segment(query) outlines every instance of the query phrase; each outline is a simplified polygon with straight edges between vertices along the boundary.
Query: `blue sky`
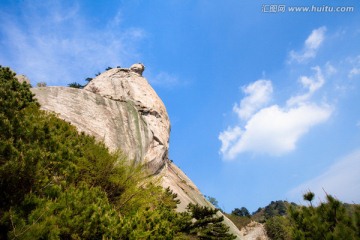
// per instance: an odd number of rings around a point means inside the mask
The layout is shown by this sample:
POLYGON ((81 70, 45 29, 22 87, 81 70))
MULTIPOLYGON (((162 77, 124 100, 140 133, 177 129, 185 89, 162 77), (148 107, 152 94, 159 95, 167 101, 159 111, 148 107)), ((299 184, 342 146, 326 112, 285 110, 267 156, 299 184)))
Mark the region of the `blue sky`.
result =
POLYGON ((302 193, 309 189, 315 192, 321 200, 325 191, 347 202, 360 203, 360 2, 356 0, 270 1, 266 0, 190 1, 183 0, 125 1, 30 1, 0 0, 0 64, 29 77, 34 85, 38 82, 45 82, 49 85, 65 86, 72 82, 85 83, 84 79, 104 70, 108 66, 129 67, 132 63, 141 62, 147 66, 144 74, 166 105, 171 121, 170 158, 190 177, 203 193, 216 198, 221 208, 228 212, 235 208, 245 206, 252 212, 274 200, 286 200, 301 203, 302 193), (316 7, 315 12, 291 12, 290 7, 316 7), (354 7, 351 12, 331 12, 325 7, 354 7))

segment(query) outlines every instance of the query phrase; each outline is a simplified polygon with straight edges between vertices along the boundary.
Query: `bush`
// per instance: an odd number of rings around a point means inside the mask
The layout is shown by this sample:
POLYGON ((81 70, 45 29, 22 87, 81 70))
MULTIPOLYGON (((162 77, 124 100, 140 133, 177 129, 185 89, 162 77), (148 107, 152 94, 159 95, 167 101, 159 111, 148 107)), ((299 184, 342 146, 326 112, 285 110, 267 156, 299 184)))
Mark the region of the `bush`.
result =
POLYGON ((251 222, 251 218, 247 217, 235 216, 237 215, 230 214, 226 214, 226 218, 227 217, 234 223, 236 227, 240 230, 251 222))
POLYGON ((265 224, 265 229, 267 234, 270 239, 275 240, 290 240, 292 239, 291 234, 291 227, 290 222, 288 218, 284 216, 276 216, 267 220, 265 224))
POLYGON ((81 89, 81 88, 85 87, 84 86, 76 82, 75 82, 68 84, 68 87, 81 89))
POLYGON ((39 82, 35 85, 38 87, 46 87, 47 85, 47 83, 45 82, 39 82))

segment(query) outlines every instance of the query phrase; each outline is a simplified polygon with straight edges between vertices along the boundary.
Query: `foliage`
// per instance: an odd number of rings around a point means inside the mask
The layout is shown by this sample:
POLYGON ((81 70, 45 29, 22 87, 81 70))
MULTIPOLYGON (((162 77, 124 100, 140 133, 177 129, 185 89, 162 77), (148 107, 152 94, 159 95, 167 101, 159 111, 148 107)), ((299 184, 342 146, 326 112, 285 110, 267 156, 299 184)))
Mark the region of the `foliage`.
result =
POLYGON ((359 224, 360 218, 360 206, 356 204, 353 214, 349 214, 344 205, 344 204, 330 195, 326 195, 327 202, 321 204, 317 207, 312 207, 311 201, 314 197, 314 194, 304 194, 304 199, 309 201, 311 205, 307 207, 303 206, 298 208, 292 207, 289 210, 292 226, 292 231, 293 239, 360 239, 360 233, 359 224))
POLYGON ((263 208, 259 207, 256 211, 252 212, 252 215, 254 215, 261 212, 263 208))
POLYGON ((250 217, 250 214, 247 208, 243 207, 240 208, 242 209, 236 208, 234 209, 231 214, 234 215, 244 217, 250 217))
POLYGON ((296 206, 296 204, 292 202, 290 203, 286 201, 283 201, 280 200, 276 201, 271 201, 271 203, 265 207, 264 208, 260 208, 252 214, 251 218, 255 221, 259 222, 264 223, 269 219, 276 216, 284 216, 287 214, 287 210, 290 205, 295 206, 296 206))
POLYGON ((229 228, 223 223, 224 217, 222 216, 217 216, 216 214, 219 210, 203 206, 195 205, 190 203, 187 208, 190 213, 193 220, 185 227, 186 231, 187 232, 195 236, 200 239, 235 239, 236 237, 228 232, 229 228))
POLYGON ((112 69, 112 67, 107 67, 105 70, 107 71, 112 69))
POLYGON ((270 239, 286 240, 323 239, 360 239, 360 205, 352 204, 344 204, 330 195, 326 195, 326 202, 322 202, 319 206, 315 207, 313 206, 312 202, 315 196, 312 192, 304 193, 304 200, 309 201, 309 206, 298 206, 294 204, 288 205, 284 215, 268 217, 265 224, 265 228, 270 239))
POLYGON ((14 225, 9 234, 9 238, 24 239, 43 239, 41 238, 52 239, 56 238, 65 239, 101 239, 101 237, 110 237, 115 236, 121 226, 121 218, 108 201, 106 197, 106 193, 98 187, 92 188, 83 183, 76 187, 70 186, 62 191, 58 191, 56 198, 42 198, 34 194, 28 194, 21 207, 22 209, 27 208, 35 208, 28 214, 27 218, 18 211, 11 209, 8 214, 12 226, 14 225))
POLYGON ((287 201, 273 201, 267 206, 266 206, 264 210, 265 218, 268 219, 275 216, 282 216, 286 215, 288 205, 294 205, 294 203, 289 204, 287 201))
POLYGON ((38 87, 46 87, 47 85, 47 83, 45 82, 39 82, 35 85, 38 87))
POLYGON ((226 216, 227 217, 234 223, 236 227, 240 230, 251 222, 251 218, 247 217, 243 217, 231 214, 225 214, 226 216))
POLYGON ((219 207, 217 199, 213 197, 209 196, 206 196, 205 194, 205 198, 214 206, 219 209, 221 208, 219 207))
POLYGON ((29 90, 30 85, 25 82, 20 83, 14 78, 15 74, 8 68, 4 68, 0 66, 0 77, 1 81, 0 88, 0 104, 1 108, 0 113, 0 185, 0 209, 11 201, 15 202, 21 199, 21 194, 18 193, 24 188, 28 189, 30 184, 31 184, 28 178, 21 179, 24 184, 18 186, 16 183, 18 179, 22 177, 21 173, 26 170, 23 165, 24 156, 18 147, 22 143, 23 139, 17 136, 24 134, 21 130, 24 130, 24 124, 25 110, 38 107, 33 95, 29 90), (11 161, 15 158, 19 158, 20 161, 15 162, 11 161))
MULTIPOLYGON (((3 124, 8 121, 12 121, 15 120, 14 117, 16 118, 20 111, 26 107, 34 104, 37 105, 36 101, 34 99, 34 95, 28 90, 30 86, 27 82, 19 83, 15 77, 16 74, 9 69, 11 68, 5 68, 0 65, 0 77, 1 81, 0 90, 0 102, 1 110, 0 115, 2 123, 3 124)), ((1 138, 6 137, 2 135, 1 138)), ((3 131, 0 132, 3 134, 3 131)))
POLYGON ((274 216, 266 221, 265 225, 265 229, 268 237, 273 240, 292 240, 291 233, 291 227, 290 220, 285 216, 274 216))
POLYGON ((303 195, 303 199, 309 202, 310 202, 311 207, 312 206, 312 202, 315 196, 315 195, 314 193, 309 191, 310 192, 308 192, 303 195))
POLYGON ((79 88, 80 89, 84 87, 84 86, 76 82, 74 82, 69 84, 68 83, 68 87, 75 88, 79 88))

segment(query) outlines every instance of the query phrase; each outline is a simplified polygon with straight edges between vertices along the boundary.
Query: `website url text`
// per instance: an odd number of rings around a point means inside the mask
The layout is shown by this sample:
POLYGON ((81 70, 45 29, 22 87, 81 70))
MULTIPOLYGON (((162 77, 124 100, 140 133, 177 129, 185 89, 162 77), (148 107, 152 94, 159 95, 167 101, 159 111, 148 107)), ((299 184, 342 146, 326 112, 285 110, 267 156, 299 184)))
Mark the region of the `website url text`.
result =
POLYGON ((289 6, 277 4, 263 4, 262 7, 261 11, 265 13, 272 13, 299 12, 322 12, 327 12, 342 13, 353 12, 355 11, 355 7, 351 6, 330 6, 326 5, 318 6, 313 5, 311 6, 289 6))

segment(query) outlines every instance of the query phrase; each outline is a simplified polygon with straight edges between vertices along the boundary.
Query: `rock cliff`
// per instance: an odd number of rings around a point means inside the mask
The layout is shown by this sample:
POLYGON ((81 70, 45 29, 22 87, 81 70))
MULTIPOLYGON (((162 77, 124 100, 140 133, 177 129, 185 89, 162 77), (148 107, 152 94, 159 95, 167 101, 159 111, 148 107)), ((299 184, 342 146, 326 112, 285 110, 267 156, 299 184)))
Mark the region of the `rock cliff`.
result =
MULTIPOLYGON (((179 211, 184 211, 188 203, 197 203, 204 206, 211 206, 192 182, 179 168, 168 159, 168 153, 170 129, 170 121, 164 104, 142 74, 145 67, 141 64, 134 64, 130 69, 116 68, 106 71, 95 78, 83 89, 79 89, 63 87, 44 87, 32 89, 43 109, 57 113, 59 117, 76 126, 78 130, 94 136, 99 140, 104 142, 111 150, 121 149, 132 159, 146 164, 153 175, 160 176, 162 187, 169 187, 177 194, 181 202, 178 208, 179 211)), ((225 222, 233 234, 240 236, 240 232, 231 221, 226 218, 225 222)))

